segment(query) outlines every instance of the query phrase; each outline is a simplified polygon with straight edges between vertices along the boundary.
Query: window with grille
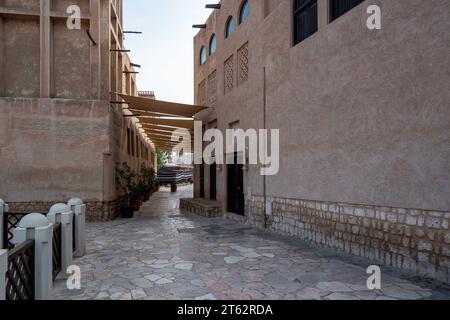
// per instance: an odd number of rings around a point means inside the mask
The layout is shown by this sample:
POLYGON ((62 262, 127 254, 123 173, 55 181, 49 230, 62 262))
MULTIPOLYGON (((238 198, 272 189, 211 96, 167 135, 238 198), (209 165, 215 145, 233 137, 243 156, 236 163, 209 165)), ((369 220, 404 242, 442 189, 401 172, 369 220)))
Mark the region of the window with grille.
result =
POLYGON ((234 87, 234 69, 233 56, 232 56, 226 60, 224 64, 224 74, 225 94, 231 91, 234 87))
POLYGON ((294 45, 299 43, 318 31, 318 21, 317 0, 294 0, 294 45))
POLYGON ((208 89, 209 103, 213 103, 216 101, 217 95, 217 86, 216 75, 216 71, 215 71, 209 75, 208 80, 208 89))
POLYGON ((330 0, 330 21, 333 21, 352 9, 353 8, 361 3, 365 1, 366 0, 330 0))
POLYGON ((206 104, 206 80, 204 80, 199 84, 198 91, 198 103, 202 105, 206 104))
POLYGON ((238 86, 246 81, 247 81, 248 77, 248 48, 248 43, 245 44, 245 45, 241 47, 238 51, 238 86))

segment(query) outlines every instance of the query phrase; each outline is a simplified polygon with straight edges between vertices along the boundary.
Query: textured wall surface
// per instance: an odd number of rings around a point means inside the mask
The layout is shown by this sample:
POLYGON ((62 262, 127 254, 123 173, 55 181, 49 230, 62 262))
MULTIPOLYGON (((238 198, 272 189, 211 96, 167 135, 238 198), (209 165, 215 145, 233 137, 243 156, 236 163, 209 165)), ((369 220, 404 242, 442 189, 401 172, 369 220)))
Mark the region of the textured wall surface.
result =
MULTIPOLYGON (((381 5, 382 13, 382 30, 371 31, 366 28, 367 2, 362 3, 332 23, 327 22, 327 0, 319 0, 319 32, 292 47, 291 16, 290 0, 283 0, 265 17, 264 1, 250 1, 251 15, 229 38, 225 39, 224 30, 227 19, 231 14, 237 22, 239 0, 222 1, 222 9, 214 12, 208 21, 208 28, 199 32, 195 39, 195 88, 211 74, 216 71, 217 100, 209 105, 214 108, 199 115, 206 125, 214 120, 220 130, 228 129, 233 122, 243 129, 263 127, 264 101, 264 68, 266 93, 266 124, 268 129, 280 129, 280 173, 267 179, 267 195, 292 198, 447 211, 450 207, 450 110, 448 106, 450 99, 450 75, 447 70, 450 63, 450 3, 445 0, 426 2, 417 0, 407 1, 378 0, 369 3, 381 5), (237 79, 238 51, 248 41, 248 80, 240 84, 237 79), (209 57, 204 65, 200 66, 197 58, 201 46, 207 46, 212 33, 218 36, 217 52, 209 57), (224 63, 233 56, 234 62, 234 88, 226 93, 224 63)), ((244 178, 246 187, 251 187, 253 194, 263 194, 263 182, 256 168, 250 169, 244 178)), ((222 203, 226 203, 226 170, 218 176, 218 196, 222 203)), ((205 166, 205 182, 208 190, 209 168, 205 166)), ((198 167, 196 185, 198 190, 198 167)))
POLYGON ((53 201, 75 197, 79 197, 86 201, 94 200, 103 201, 103 153, 109 152, 109 105, 105 102, 46 99, 1 98, 0 103, 0 131, 2 135, 0 139, 0 193, 2 198, 9 202, 53 201))
POLYGON ((446 282, 450 282, 450 232, 449 228, 450 212, 442 212, 371 206, 364 206, 341 203, 334 203, 272 197, 267 198, 267 207, 264 198, 255 196, 246 201, 246 222, 255 227, 289 235, 313 243, 333 248, 383 264, 437 279, 446 282))
MULTIPOLYGON (((221 10, 215 10, 208 20, 206 29, 199 32, 194 38, 195 88, 198 97, 199 84, 213 74, 216 80, 212 89, 217 97, 209 103, 210 109, 198 115, 206 128, 217 127, 222 130, 233 128, 256 128, 280 129, 280 173, 265 179, 259 175, 259 167, 251 166, 244 174, 244 188, 247 198, 267 197, 274 199, 273 216, 267 218, 267 228, 340 249, 384 263, 448 281, 448 213, 450 209, 450 92, 450 2, 445 0, 427 1, 414 0, 408 1, 379 0, 366 1, 332 22, 328 22, 328 0, 318 0, 319 31, 296 46, 292 46, 292 0, 266 1, 250 0, 251 14, 244 23, 237 25, 240 0, 223 0, 221 10), (284 201, 333 204, 353 204, 355 212, 367 215, 360 217, 353 213, 327 211, 322 209, 315 211, 300 204, 286 205, 284 201), (367 7, 374 4, 382 8, 382 30, 372 31, 366 27, 367 7), (218 36, 217 52, 209 57, 204 65, 199 66, 198 57, 201 46, 207 46, 212 33, 218 36), (239 82, 239 49, 248 42, 248 80, 239 82), (230 15, 236 22, 236 31, 225 40, 225 24, 230 15), (226 90, 230 72, 225 72, 228 60, 233 59, 233 88, 226 90), (376 216, 371 217, 372 211, 385 209, 391 220, 376 216), (370 222, 370 229, 363 226, 370 222)), ((223 211, 227 212, 227 169, 225 165, 217 175, 217 199, 224 204, 223 211)), ((263 205, 247 205, 246 218, 251 224, 260 225, 264 216, 254 215, 263 205)), ((195 196, 199 197, 200 167, 195 167, 195 196)), ((209 198, 209 167, 205 166, 205 197, 209 198)))

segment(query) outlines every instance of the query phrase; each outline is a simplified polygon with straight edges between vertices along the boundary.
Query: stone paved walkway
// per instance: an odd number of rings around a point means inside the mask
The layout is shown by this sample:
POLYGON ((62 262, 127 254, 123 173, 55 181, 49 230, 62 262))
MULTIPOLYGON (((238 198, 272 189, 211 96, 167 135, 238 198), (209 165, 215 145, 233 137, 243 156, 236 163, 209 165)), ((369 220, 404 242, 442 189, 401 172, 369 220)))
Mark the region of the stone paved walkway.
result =
POLYGON ((164 190, 160 191, 144 206, 140 215, 132 220, 118 220, 107 223, 87 224, 87 255, 74 261, 82 270, 82 290, 66 290, 65 281, 56 281, 54 295, 56 299, 241 299, 339 299, 450 299, 450 288, 431 281, 405 275, 382 267, 382 290, 370 291, 366 286, 368 261, 343 255, 332 250, 314 248, 294 239, 255 230, 232 221, 220 219, 208 219, 181 212, 178 208, 178 197, 189 197, 192 193, 191 187, 182 187, 176 195, 164 190))

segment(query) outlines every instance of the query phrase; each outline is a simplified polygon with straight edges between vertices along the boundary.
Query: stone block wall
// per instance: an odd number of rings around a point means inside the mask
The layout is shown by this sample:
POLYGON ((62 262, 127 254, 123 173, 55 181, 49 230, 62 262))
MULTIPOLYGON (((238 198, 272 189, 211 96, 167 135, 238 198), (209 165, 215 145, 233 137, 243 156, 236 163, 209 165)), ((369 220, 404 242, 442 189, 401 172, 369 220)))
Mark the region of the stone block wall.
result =
MULTIPOLYGON (((86 220, 90 222, 97 221, 108 221, 113 220, 118 217, 120 213, 118 208, 117 203, 113 202, 91 201, 86 202, 86 220)), ((9 203, 9 212, 26 213, 30 213, 37 212, 45 214, 50 210, 51 206, 59 202, 29 202, 19 203, 21 202, 9 203)), ((60 201, 60 203, 66 203, 66 201, 60 201)))
POLYGON ((370 206, 279 198, 267 198, 267 203, 262 196, 252 196, 246 203, 246 220, 248 224, 260 228, 296 237, 302 240, 332 248, 357 256, 369 259, 379 264, 390 266, 446 282, 450 282, 450 232, 449 228, 450 212, 443 212, 397 208, 370 206))
POLYGON ((206 203, 203 199, 180 199, 180 209, 189 212, 205 217, 210 218, 214 218, 222 216, 222 209, 219 203, 214 205, 210 203, 206 203))

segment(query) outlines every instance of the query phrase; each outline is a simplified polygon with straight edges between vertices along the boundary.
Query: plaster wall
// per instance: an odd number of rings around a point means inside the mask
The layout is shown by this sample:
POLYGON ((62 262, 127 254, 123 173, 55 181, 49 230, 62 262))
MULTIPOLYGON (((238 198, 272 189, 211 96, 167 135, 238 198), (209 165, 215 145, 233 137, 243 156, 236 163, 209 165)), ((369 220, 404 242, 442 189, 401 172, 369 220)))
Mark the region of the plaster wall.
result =
MULTIPOLYGON (((224 130, 234 123, 243 129, 263 127, 264 102, 264 86, 266 94, 266 124, 268 129, 280 129, 280 173, 266 178, 267 196, 446 211, 450 208, 450 110, 447 105, 450 100, 449 48, 450 38, 450 2, 443 0, 430 2, 381 0, 369 2, 382 8, 382 30, 370 31, 366 26, 368 2, 364 2, 333 22, 328 23, 328 0, 319 0, 319 31, 294 47, 292 41, 291 0, 280 0, 276 6, 269 1, 250 1, 251 15, 242 25, 237 25, 240 0, 221 1, 222 9, 214 11, 207 23, 207 29, 200 31, 194 40, 196 98, 199 84, 217 69, 217 101, 209 104, 212 108, 197 117, 207 123, 217 120, 218 128, 224 130), (248 41, 249 47, 249 78, 245 83, 237 85, 237 50, 248 41), (234 55, 235 86, 228 94, 224 89, 224 62, 234 55), (201 46, 208 47, 209 39, 214 32, 218 37, 217 53, 209 57, 205 65, 199 66, 199 54, 201 46), (226 21, 231 14, 235 18, 236 30, 227 40, 224 36, 226 21)), ((259 175, 259 168, 251 167, 244 177, 246 191, 256 195, 263 194, 263 179, 259 175)), ((226 168, 218 174, 218 198, 226 204, 226 168)), ((205 166, 205 187, 209 190, 209 168, 205 166)), ((200 184, 196 167, 196 196, 200 184)))
POLYGON ((100 101, 88 101, 45 99, 0 98, 0 168, 0 196, 10 202, 59 201, 73 197, 80 197, 87 201, 103 201, 103 154, 109 152, 110 148, 108 132, 109 120, 108 104, 100 101))

